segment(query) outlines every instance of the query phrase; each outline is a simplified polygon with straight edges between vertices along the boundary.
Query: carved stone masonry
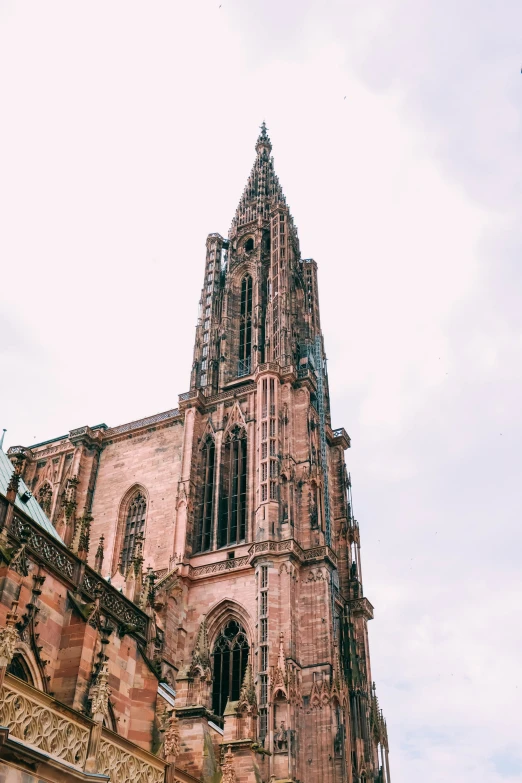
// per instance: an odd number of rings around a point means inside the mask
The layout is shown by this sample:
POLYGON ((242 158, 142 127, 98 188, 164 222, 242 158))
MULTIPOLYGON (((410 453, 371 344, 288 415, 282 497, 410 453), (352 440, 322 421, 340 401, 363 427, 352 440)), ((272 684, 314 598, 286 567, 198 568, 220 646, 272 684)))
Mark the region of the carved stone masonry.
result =
POLYGON ((104 663, 94 683, 91 687, 89 695, 91 703, 91 709, 90 711, 94 721, 98 723, 102 723, 104 719, 108 719, 109 715, 108 708, 111 689, 108 685, 108 679, 109 675, 107 663, 104 663))
POLYGON ((205 618, 201 623, 196 642, 194 648, 192 660, 192 670, 200 667, 202 671, 210 670, 210 655, 206 623, 205 618))
POLYGON ((26 553, 26 548, 30 538, 31 530, 29 526, 24 523, 20 531, 20 540, 18 545, 12 550, 12 558, 10 562, 10 567, 15 571, 22 576, 27 576, 29 572, 29 566, 26 553))
POLYGON ((23 467, 26 456, 22 451, 16 454, 13 460, 14 466, 14 471, 11 476, 7 489, 7 494, 13 494, 15 498, 18 492, 19 486, 22 476, 23 467))
POLYGON ((237 780, 235 771, 233 765, 233 754, 230 747, 228 745, 228 749, 224 756, 224 760, 222 766, 222 783, 236 783, 237 780))
POLYGON ((175 711, 173 711, 170 715, 167 728, 164 737, 164 753, 165 759, 171 763, 174 762, 180 751, 180 738, 179 723, 175 711))
POLYGON ((0 629, 0 669, 6 669, 12 661, 19 639, 19 635, 16 626, 18 619, 17 610, 18 602, 13 602, 11 610, 7 615, 6 622, 6 627, 0 629))

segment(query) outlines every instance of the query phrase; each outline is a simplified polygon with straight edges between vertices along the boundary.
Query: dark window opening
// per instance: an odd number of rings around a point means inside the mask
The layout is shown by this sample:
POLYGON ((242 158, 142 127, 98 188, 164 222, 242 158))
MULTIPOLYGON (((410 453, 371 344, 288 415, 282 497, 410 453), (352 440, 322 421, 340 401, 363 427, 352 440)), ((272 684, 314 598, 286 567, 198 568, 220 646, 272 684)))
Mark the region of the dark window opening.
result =
POLYGON ((236 427, 228 437, 224 445, 221 472, 221 491, 218 530, 218 546, 221 547, 235 544, 245 540, 246 534, 247 504, 247 440, 245 430, 236 427))
POLYGON ((249 373, 251 368, 252 319, 252 278, 248 275, 242 280, 241 287, 240 320, 238 374, 240 376, 245 375, 249 373))
POLYGON ((224 628, 215 644, 213 654, 213 679, 212 710, 215 715, 223 716, 228 701, 234 701, 238 700, 248 661, 249 647, 245 631, 237 621, 231 620, 224 628))
POLYGON ((8 673, 33 686, 33 680, 28 667, 21 654, 15 654, 7 670, 8 673))
POLYGON ((202 483, 199 506, 197 516, 197 527, 196 531, 194 551, 197 552, 205 551, 211 548, 212 544, 213 520, 214 491, 215 471, 215 443, 210 437, 206 442, 202 450, 201 459, 201 479, 202 483))
POLYGON ((253 250, 254 248, 254 240, 251 238, 250 238, 246 240, 245 245, 245 251, 249 252, 253 250))
POLYGON ((146 506, 146 501, 143 495, 138 491, 129 504, 127 512, 123 543, 120 560, 122 573, 125 575, 133 558, 137 537, 143 534, 145 524, 146 506))

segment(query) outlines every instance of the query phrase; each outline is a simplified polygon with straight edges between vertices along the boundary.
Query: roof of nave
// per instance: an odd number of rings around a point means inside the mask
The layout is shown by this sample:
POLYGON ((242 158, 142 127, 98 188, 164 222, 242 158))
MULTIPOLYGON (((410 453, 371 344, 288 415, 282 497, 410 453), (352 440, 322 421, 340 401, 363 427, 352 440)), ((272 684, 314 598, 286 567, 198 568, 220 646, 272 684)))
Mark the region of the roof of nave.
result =
MULTIPOLYGON (((15 506, 22 511, 23 511, 36 523, 55 538, 62 541, 51 522, 46 515, 35 498, 31 494, 23 480, 21 480, 15 502, 15 506), (27 492, 30 495, 26 501, 22 501, 21 497, 27 492)), ((8 486, 11 476, 14 472, 14 468, 8 456, 0 448, 0 494, 6 495, 8 486)))
POLYGON ((276 206, 287 206, 282 187, 275 172, 273 159, 270 154, 272 146, 264 121, 255 146, 257 155, 231 225, 230 234, 239 227, 260 216, 264 219, 269 219, 270 211, 276 206))

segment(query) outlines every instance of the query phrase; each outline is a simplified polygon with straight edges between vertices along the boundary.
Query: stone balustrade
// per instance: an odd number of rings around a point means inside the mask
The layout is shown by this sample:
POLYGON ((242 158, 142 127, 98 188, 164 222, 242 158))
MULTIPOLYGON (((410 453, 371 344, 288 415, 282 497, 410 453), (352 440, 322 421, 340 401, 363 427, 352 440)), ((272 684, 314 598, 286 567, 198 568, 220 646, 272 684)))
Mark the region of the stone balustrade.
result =
POLYGON ((167 763, 104 727, 100 728, 99 724, 7 673, 0 694, 0 725, 8 730, 8 741, 16 745, 17 753, 24 755, 24 750, 32 759, 36 754, 62 764, 69 772, 70 780, 83 779, 82 774, 87 770, 100 776, 100 780, 108 779, 113 783, 163 783, 167 763))

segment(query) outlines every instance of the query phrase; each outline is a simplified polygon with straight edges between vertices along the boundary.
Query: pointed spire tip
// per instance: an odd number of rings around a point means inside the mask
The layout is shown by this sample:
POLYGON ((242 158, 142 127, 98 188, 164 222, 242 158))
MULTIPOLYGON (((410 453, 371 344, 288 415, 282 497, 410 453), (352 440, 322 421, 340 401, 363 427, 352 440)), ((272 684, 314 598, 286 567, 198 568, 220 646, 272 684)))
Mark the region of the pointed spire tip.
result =
POLYGON ((258 154, 266 148, 270 154, 272 149, 272 145, 269 136, 268 136, 266 123, 263 119, 262 125, 260 127, 260 132, 257 140, 255 149, 258 154))

